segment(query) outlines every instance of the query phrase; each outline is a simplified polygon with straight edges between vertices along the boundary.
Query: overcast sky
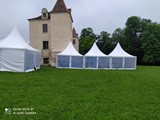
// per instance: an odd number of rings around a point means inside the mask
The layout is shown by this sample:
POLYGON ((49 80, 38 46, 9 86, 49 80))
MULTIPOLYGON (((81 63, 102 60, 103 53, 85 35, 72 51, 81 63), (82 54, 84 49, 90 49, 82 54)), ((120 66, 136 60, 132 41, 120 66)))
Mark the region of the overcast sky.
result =
MULTIPOLYGON (((128 17, 133 16, 139 16, 143 18, 151 19, 154 22, 160 22, 160 0, 65 0, 66 5, 67 7, 72 9, 72 14, 74 22, 73 25, 76 29, 79 35, 83 28, 91 27, 94 31, 97 35, 98 34, 102 31, 106 31, 110 33, 112 33, 117 27, 123 28, 128 17)), ((29 23, 27 19, 39 16, 41 13, 41 9, 43 8, 47 8, 49 12, 50 11, 51 11, 55 4, 56 0, 1 0, 0 7, 0 39, 1 39, 8 35, 14 27, 15 26, 17 26, 24 39, 29 40, 29 23)))

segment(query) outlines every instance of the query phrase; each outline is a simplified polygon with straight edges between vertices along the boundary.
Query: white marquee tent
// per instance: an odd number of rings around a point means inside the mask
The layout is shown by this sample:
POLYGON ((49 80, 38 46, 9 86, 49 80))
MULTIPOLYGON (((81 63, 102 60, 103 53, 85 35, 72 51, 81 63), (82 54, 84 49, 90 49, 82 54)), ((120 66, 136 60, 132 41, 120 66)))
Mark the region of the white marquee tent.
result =
POLYGON ((1 40, 0 41, 0 71, 4 71, 19 72, 25 72, 32 71, 36 69, 40 68, 41 56, 41 52, 33 48, 27 43, 25 41, 21 36, 18 31, 17 28, 14 28, 12 32, 5 38, 1 40))
POLYGON ((108 56, 101 52, 97 46, 95 42, 92 47, 88 52, 88 53, 83 56, 76 51, 72 44, 72 42, 70 42, 66 49, 62 52, 57 55, 57 62, 56 67, 59 68, 78 68, 103 69, 136 69, 137 56, 133 56, 125 52, 122 48, 118 42, 117 46, 115 48, 108 56))
POLYGON ((110 63, 111 69, 136 69, 136 67, 137 57, 135 56, 133 56, 125 52, 122 48, 119 43, 118 43, 114 50, 107 56, 110 56, 111 57, 111 61, 110 63))
POLYGON ((86 68, 101 69, 108 69, 110 64, 110 58, 99 50, 98 45, 97 47, 96 43, 94 43, 91 49, 85 54, 84 59, 85 57, 84 62, 84 67, 86 68))
POLYGON ((56 62, 57 60, 56 64, 56 67, 59 68, 83 68, 83 56, 77 52, 73 45, 71 41, 70 42, 64 51, 58 54, 57 57, 56 62))

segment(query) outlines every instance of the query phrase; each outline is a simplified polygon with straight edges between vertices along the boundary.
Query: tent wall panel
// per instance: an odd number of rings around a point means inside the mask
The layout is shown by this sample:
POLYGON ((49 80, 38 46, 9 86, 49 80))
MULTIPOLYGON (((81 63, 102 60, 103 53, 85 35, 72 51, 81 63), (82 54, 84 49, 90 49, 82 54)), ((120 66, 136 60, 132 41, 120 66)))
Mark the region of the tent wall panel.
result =
POLYGON ((71 67, 74 68, 83 68, 83 57, 77 56, 72 56, 71 59, 71 67))
POLYGON ((35 52, 35 59, 34 57, 35 61, 35 65, 36 69, 39 69, 40 68, 41 60, 41 53, 39 52, 35 52))
POLYGON ((30 51, 26 50, 25 59, 25 71, 28 71, 29 69, 29 71, 34 69, 35 65, 34 56, 34 51, 30 51))
POLYGON ((85 57, 85 62, 84 65, 85 63, 85 68, 97 68, 97 57, 85 57))
POLYGON ((110 68, 110 58, 108 57, 99 57, 98 64, 98 68, 110 68))
POLYGON ((112 57, 112 68, 115 69, 122 69, 123 67, 123 57, 112 57))
POLYGON ((8 71, 19 72, 23 72, 24 70, 24 58, 25 50, 17 49, 2 49, 1 54, 1 71, 8 71))
POLYGON ((125 63, 124 68, 136 68, 136 65, 135 67, 136 64, 135 65, 136 62, 136 58, 130 57, 131 58, 127 57, 125 59, 125 63))
POLYGON ((56 67, 60 67, 69 68, 70 62, 70 56, 58 56, 58 62, 57 60, 58 64, 57 63, 58 66, 56 67))

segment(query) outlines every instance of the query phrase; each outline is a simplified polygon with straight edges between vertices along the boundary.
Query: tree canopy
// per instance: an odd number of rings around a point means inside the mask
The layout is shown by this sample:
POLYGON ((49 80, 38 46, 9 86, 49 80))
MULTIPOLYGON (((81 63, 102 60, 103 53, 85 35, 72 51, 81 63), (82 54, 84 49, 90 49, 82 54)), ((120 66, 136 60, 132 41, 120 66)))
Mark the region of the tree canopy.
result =
POLYGON ((143 62, 147 64, 160 65, 160 25, 155 23, 151 23, 153 24, 148 24, 146 27, 146 29, 143 34, 142 37, 142 45, 141 47, 144 53, 143 60, 143 62))
POLYGON ((84 28, 81 33, 79 40, 80 41, 79 48, 79 52, 84 55, 85 54, 89 51, 93 44, 96 39, 96 36, 93 31, 92 28, 84 28))
POLYGON ((124 28, 118 28, 111 34, 105 31, 100 32, 99 36, 98 34, 97 36, 90 27, 86 28, 83 29, 79 38, 80 42, 80 53, 83 54, 87 53, 93 44, 95 42, 96 42, 99 48, 103 53, 108 54, 112 51, 118 42, 120 42, 121 45, 124 50, 130 54, 137 56, 138 64, 145 64, 156 65, 160 65, 160 24, 152 22, 150 19, 146 19, 136 16, 132 16, 127 19, 127 20, 124 28))

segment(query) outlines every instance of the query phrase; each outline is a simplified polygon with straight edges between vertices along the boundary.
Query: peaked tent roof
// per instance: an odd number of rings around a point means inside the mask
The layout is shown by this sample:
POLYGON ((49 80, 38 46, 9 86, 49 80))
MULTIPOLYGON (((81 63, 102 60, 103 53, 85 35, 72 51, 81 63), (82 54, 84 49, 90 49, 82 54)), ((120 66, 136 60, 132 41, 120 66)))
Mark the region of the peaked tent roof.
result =
POLYGON ((108 56, 106 55, 100 51, 96 43, 94 43, 92 47, 88 52, 88 53, 85 54, 85 56, 98 56, 100 57, 103 56, 101 57, 108 56))
POLYGON ((133 56, 124 51, 119 43, 118 43, 114 50, 107 56, 123 57, 136 57, 134 56, 133 56))
POLYGON ((83 56, 81 54, 77 52, 73 45, 71 41, 70 41, 68 45, 64 50, 64 51, 58 54, 58 55, 71 56, 83 56))
POLYGON ((34 51, 39 51, 35 49, 30 46, 22 37, 18 31, 16 27, 15 27, 9 35, 5 38, 1 40, 0 41, 0 48, 7 48, 22 49, 26 49, 34 51))

